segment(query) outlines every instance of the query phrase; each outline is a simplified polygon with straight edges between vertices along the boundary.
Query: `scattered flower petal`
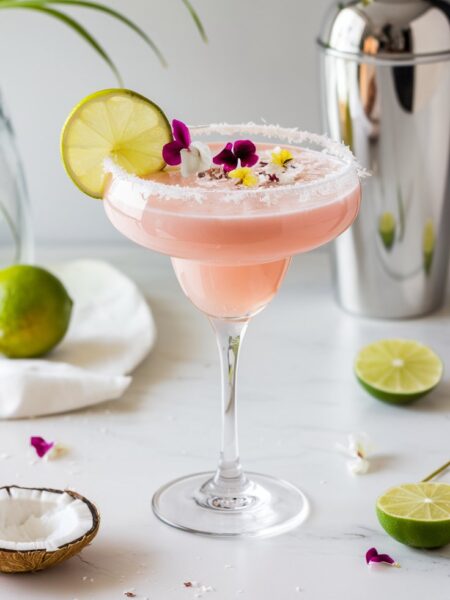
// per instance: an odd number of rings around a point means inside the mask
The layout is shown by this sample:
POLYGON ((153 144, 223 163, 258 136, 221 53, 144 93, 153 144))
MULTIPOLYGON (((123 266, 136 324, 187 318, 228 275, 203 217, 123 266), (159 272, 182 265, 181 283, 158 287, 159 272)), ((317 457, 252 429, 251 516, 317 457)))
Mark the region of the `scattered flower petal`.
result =
POLYGON ((370 465, 369 461, 367 457, 370 449, 371 449, 371 444, 367 434, 362 433, 360 434, 349 434, 348 437, 347 445, 339 443, 336 445, 339 450, 351 458, 347 463, 347 466, 350 473, 354 475, 360 475, 368 472, 370 465))
POLYGON ((52 447, 46 454, 45 456, 45 460, 53 460, 61 458, 69 452, 69 448, 57 442, 54 442, 52 447))
POLYGON ((258 162, 259 158, 256 152, 256 147, 254 143, 249 140, 238 140, 233 143, 227 143, 225 147, 213 158, 213 164, 222 165, 225 172, 229 172, 235 170, 239 164, 243 167, 252 167, 258 162))
POLYGON ((366 562, 369 566, 374 563, 382 563, 397 567, 401 566, 394 559, 387 554, 383 553, 379 553, 374 547, 369 549, 366 553, 366 562))
POLYGON ((366 551, 366 563, 368 564, 371 562, 372 558, 378 555, 378 553, 375 547, 373 547, 366 551))
POLYGON ((361 458, 366 458, 369 452, 371 447, 371 443, 368 435, 364 433, 358 434, 350 434, 348 437, 348 444, 349 450, 353 456, 357 456, 361 458))
POLYGON ((198 585, 198 590, 195 596, 196 597, 201 597, 206 593, 214 591, 214 589, 212 586, 208 585, 200 585, 199 587, 198 585))
POLYGON ((196 598, 200 598, 206 593, 215 591, 213 587, 209 585, 206 585, 196 581, 188 581, 183 583, 184 587, 188 588, 192 588, 196 590, 196 592, 194 596, 196 598))
POLYGON ((347 461, 347 465, 349 472, 353 475, 361 475, 365 474, 369 471, 370 465, 369 461, 365 458, 355 457, 357 458, 347 461))
POLYGON ((37 436, 32 436, 30 439, 30 444, 35 450, 37 454, 40 458, 44 457, 54 446, 55 442, 47 442, 44 438, 37 436))
POLYGON ((247 167, 239 167, 229 172, 229 177, 238 180, 237 183, 245 186, 246 187, 253 187, 257 185, 259 181, 251 168, 247 167))

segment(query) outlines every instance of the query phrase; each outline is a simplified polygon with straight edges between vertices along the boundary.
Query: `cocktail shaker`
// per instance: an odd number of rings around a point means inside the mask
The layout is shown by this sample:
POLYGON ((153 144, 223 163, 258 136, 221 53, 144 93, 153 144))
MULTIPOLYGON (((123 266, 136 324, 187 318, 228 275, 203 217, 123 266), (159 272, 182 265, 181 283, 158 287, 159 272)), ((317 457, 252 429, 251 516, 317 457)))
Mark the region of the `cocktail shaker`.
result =
POLYGON ((450 4, 440 0, 363 0, 337 3, 330 11, 318 40, 320 52, 324 124, 330 136, 349 145, 360 163, 370 171, 371 177, 364 182, 362 208, 353 226, 334 242, 333 253, 335 288, 338 301, 344 309, 363 316, 383 318, 403 318, 417 316, 432 311, 441 305, 444 297, 450 246, 450 4))

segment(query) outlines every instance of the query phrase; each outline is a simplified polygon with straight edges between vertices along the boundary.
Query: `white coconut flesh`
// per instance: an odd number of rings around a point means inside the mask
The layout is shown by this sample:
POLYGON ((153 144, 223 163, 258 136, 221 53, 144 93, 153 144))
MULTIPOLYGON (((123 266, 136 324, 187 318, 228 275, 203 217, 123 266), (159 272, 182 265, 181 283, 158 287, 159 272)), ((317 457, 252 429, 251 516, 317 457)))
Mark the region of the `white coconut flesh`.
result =
POLYGON ((43 550, 52 552, 63 546, 80 539, 94 527, 94 517, 87 503, 64 492, 60 493, 55 491, 11 487, 0 489, 0 549, 24 552, 24 551, 43 550))

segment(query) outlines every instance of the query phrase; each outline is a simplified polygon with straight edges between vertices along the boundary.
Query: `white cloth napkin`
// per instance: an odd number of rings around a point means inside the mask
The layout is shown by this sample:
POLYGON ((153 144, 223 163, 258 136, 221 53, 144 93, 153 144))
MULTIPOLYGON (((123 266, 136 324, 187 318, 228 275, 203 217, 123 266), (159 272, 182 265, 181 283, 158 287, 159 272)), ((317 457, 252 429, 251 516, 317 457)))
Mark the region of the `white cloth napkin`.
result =
POLYGON ((74 301, 74 307, 70 328, 63 342, 45 359, 11 360, 4 358, 0 360, 0 418, 14 418, 35 416, 63 412, 95 404, 102 401, 120 398, 132 380, 128 375, 146 356, 154 344, 156 333, 154 321, 148 305, 134 283, 106 262, 90 260, 79 260, 50 268, 63 282, 74 301))

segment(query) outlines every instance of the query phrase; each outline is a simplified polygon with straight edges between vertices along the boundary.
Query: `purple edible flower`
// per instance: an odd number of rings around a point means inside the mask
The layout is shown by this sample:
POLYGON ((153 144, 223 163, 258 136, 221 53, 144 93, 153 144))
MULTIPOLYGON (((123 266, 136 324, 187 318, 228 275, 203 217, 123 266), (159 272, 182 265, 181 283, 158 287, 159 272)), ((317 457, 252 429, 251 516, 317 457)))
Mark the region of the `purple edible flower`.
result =
POLYGON ((40 458, 44 457, 54 446, 55 442, 47 442, 44 438, 37 436, 32 436, 30 439, 30 444, 35 450, 37 454, 40 458))
POLYGON ((229 172, 237 168, 240 160, 240 165, 243 167, 251 167, 255 165, 259 158, 256 152, 256 147, 254 143, 249 140, 238 140, 233 143, 227 143, 226 145, 213 159, 214 164, 221 165, 223 166, 224 171, 229 172))
POLYGON ((176 119, 173 119, 172 124, 172 128, 174 140, 164 145, 162 151, 162 155, 164 160, 167 164, 173 166, 181 164, 181 150, 186 149, 188 150, 191 144, 191 136, 188 127, 182 122, 176 119))
POLYGON ((385 563, 394 566, 399 566, 397 562, 391 557, 387 554, 379 554, 375 547, 369 549, 366 553, 366 562, 369 566, 372 563, 385 563))

